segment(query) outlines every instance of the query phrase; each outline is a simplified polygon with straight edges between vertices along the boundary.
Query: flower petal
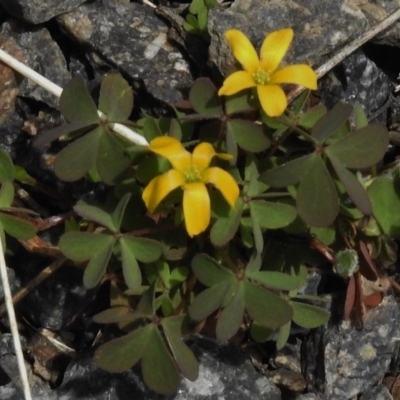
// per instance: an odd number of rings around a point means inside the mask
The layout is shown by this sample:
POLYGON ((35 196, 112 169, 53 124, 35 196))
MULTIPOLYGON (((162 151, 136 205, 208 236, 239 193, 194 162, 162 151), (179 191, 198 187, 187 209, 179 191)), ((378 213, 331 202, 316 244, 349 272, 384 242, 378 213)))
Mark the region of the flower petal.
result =
POLYGON ((209 166, 211 161, 214 156, 217 156, 222 159, 227 160, 233 159, 230 154, 222 153, 216 153, 213 147, 210 143, 203 142, 198 145, 194 148, 192 155, 192 165, 200 171, 204 170, 209 166))
POLYGON ((151 151, 168 159, 168 161, 172 164, 173 168, 182 171, 191 165, 191 156, 189 152, 184 148, 181 142, 176 139, 172 137, 166 136, 157 137, 151 141, 148 147, 151 151))
POLYGON ((236 60, 242 65, 243 69, 251 74, 255 73, 259 65, 259 58, 256 51, 250 41, 242 31, 236 29, 232 29, 225 32, 225 37, 229 43, 232 49, 232 52, 236 60))
POLYGON ((261 62, 262 68, 269 72, 269 73, 273 73, 278 67, 288 50, 293 38, 293 30, 289 28, 290 29, 284 29, 272 32, 265 39, 262 45, 260 53, 261 58, 261 62))
POLYGON ((313 90, 317 90, 317 76, 313 69, 309 66, 304 64, 299 64, 295 65, 291 65, 278 70, 271 76, 270 83, 273 84, 286 83, 297 84, 313 90))
POLYGON ((223 85, 219 90, 218 93, 219 96, 223 95, 227 95, 227 96, 235 94, 240 91, 249 88, 253 87, 256 85, 252 75, 245 71, 238 71, 233 73, 224 80, 223 85))
POLYGON ((171 170, 163 174, 152 179, 143 191, 142 198, 150 212, 153 213, 159 204, 170 192, 179 187, 184 185, 185 181, 183 173, 177 170, 171 169, 171 170))
POLYGON ((203 171, 202 178, 205 183, 210 183, 216 187, 222 194, 225 199, 231 207, 233 207, 239 195, 239 189, 237 184, 233 177, 229 173, 222 169, 217 167, 213 167, 203 171))
POLYGON ((200 182, 184 184, 183 206, 184 216, 186 229, 190 237, 197 235, 206 230, 210 221, 210 198, 206 186, 200 182))
POLYGON ((285 94, 283 90, 280 86, 276 85, 258 85, 257 90, 259 100, 263 109, 267 115, 272 117, 279 116, 283 113, 287 106, 287 99, 285 94))

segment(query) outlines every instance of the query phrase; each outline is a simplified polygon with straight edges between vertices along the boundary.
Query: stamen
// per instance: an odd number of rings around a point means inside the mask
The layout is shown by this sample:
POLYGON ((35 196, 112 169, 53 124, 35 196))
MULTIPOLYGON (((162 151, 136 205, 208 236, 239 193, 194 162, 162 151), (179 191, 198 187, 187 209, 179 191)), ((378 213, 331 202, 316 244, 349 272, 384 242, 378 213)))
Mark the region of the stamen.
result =
POLYGON ((199 170, 194 166, 193 166, 186 168, 184 172, 186 180, 186 183, 192 183, 201 181, 201 176, 199 170))
POLYGON ((269 73, 265 70, 261 68, 258 68, 258 69, 253 75, 254 80, 257 85, 265 85, 269 83, 270 77, 269 73))

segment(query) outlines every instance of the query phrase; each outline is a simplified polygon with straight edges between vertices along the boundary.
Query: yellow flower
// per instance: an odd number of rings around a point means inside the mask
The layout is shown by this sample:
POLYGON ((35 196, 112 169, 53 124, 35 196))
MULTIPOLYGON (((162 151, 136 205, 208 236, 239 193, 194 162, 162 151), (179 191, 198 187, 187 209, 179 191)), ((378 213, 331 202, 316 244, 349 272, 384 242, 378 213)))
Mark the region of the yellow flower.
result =
POLYGON ((210 143, 201 143, 195 147, 192 154, 187 151, 177 139, 166 136, 154 138, 150 143, 149 150, 168 159, 173 168, 160 176, 153 178, 145 188, 142 197, 149 211, 153 213, 162 200, 172 191, 180 186, 183 190, 183 208, 186 230, 191 237, 205 231, 210 221, 210 200, 206 184, 213 184, 222 194, 230 206, 233 207, 239 195, 238 185, 229 173, 218 167, 209 167, 211 161, 214 156, 224 159, 230 159, 231 155, 216 153, 210 143))
POLYGON ((287 107, 287 101, 286 96, 279 84, 285 83, 298 84, 310 89, 317 89, 317 76, 310 66, 303 64, 292 65, 281 68, 278 68, 281 62, 288 50, 293 38, 293 29, 284 29, 270 33, 265 39, 262 45, 259 58, 253 46, 247 37, 239 30, 232 29, 226 32, 225 36, 231 47, 233 54, 236 59, 242 66, 244 70, 235 72, 225 79, 224 83, 218 93, 220 95, 232 95, 244 89, 256 87, 258 96, 262 107, 266 114, 273 117, 281 115, 287 107))

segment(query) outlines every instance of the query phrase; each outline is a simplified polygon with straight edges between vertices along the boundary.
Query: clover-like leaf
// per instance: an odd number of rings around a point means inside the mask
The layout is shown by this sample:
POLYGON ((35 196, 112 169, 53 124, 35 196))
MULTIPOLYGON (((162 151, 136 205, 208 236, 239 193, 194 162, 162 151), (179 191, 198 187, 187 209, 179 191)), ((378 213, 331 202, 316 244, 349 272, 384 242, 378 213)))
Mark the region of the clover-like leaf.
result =
POLYGON ((126 193, 120 200, 114 210, 111 216, 112 217, 113 225, 114 226, 116 230, 120 230, 121 225, 124 214, 129 201, 131 197, 131 193, 126 193))
POLYGON ((234 208, 230 208, 227 216, 222 216, 218 218, 211 229, 210 234, 210 239, 212 243, 216 246, 222 246, 229 242, 233 238, 235 234, 238 229, 243 210, 244 204, 243 198, 239 197, 236 203, 234 208))
POLYGON ((132 89, 123 77, 118 74, 109 74, 102 78, 99 101, 99 110, 103 112, 107 117, 108 120, 117 121, 124 121, 128 119, 132 111, 133 105, 133 93, 132 89))
POLYGON ((299 215, 304 221, 310 225, 318 227, 322 227, 330 225, 334 221, 338 214, 339 208, 338 196, 333 182, 329 172, 325 164, 322 160, 320 155, 314 154, 311 159, 307 171, 299 185, 297 193, 297 208, 299 215))
POLYGON ((253 340, 257 343, 263 343, 267 341, 271 336, 273 334, 274 330, 270 328, 260 324, 257 321, 253 320, 253 321, 250 328, 250 334, 253 340))
POLYGON ((246 120, 234 119, 230 119, 227 124, 227 130, 231 132, 235 139, 238 145, 245 150, 251 152, 261 152, 265 150, 270 146, 271 142, 265 133, 262 125, 258 125, 251 121, 246 120))
POLYGON ((270 289, 283 290, 288 291, 293 290, 299 287, 299 281, 297 277, 286 274, 281 272, 275 271, 259 271, 247 272, 246 270, 246 276, 250 279, 270 289))
POLYGON ((224 267, 218 263, 212 258, 206 254, 202 253, 194 256, 191 264, 193 272, 198 280, 202 283, 207 286, 213 286, 225 282, 232 282, 235 278, 234 274, 228 269, 224 267))
POLYGON ((289 303, 277 295, 269 291, 249 282, 244 282, 245 308, 251 318, 263 325, 274 329, 278 329, 289 321, 290 321, 293 315, 293 310, 289 303))
POLYGON ((146 325, 146 326, 138 328, 132 332, 120 338, 112 340, 99 347, 95 353, 94 357, 97 364, 103 369, 112 373, 121 373, 133 367, 141 358, 146 349, 152 329, 153 329, 151 325, 146 325))
POLYGON ((400 238, 400 213, 395 210, 400 210, 400 195, 398 187, 398 179, 393 177, 385 176, 381 176, 376 178, 375 178, 367 190, 372 202, 373 214, 384 232, 389 235, 396 238, 400 238))
POLYGON ((190 90, 189 96, 189 100, 194 110, 199 114, 209 115, 218 117, 222 115, 222 107, 221 102, 218 96, 217 89, 209 78, 202 77, 196 80, 192 86, 190 90))
POLYGON ((250 216, 254 239, 255 248, 258 253, 262 253, 264 246, 264 240, 261 228, 256 215, 252 212, 252 209, 250 209, 250 216))
POLYGON ((166 395, 174 393, 178 388, 180 380, 177 367, 156 325, 151 324, 151 329, 148 336, 147 346, 142 356, 141 363, 143 378, 148 387, 155 392, 166 395))
POLYGON ((293 308, 293 322, 302 327, 310 329, 315 328, 324 324, 329 320, 330 314, 329 312, 319 307, 312 305, 295 301, 290 301, 291 305, 293 308))
POLYGON ((259 224, 262 229, 276 229, 284 227, 288 225, 294 221, 297 215, 295 208, 290 205, 282 203, 274 202, 270 202, 263 200, 252 200, 250 203, 250 207, 251 211, 257 219, 259 224))
POLYGON ((233 95, 226 97, 225 102, 225 111, 227 115, 231 115, 237 113, 253 111, 257 109, 255 102, 251 94, 251 91, 247 90, 243 90, 233 95))
POLYGON ((7 181, 11 181, 14 179, 15 175, 15 167, 8 153, 7 153, 3 150, 0 149, 0 183, 7 181))
POLYGON ((121 238, 119 241, 121 248, 121 254, 123 273, 124 279, 129 289, 139 289, 142 283, 142 277, 140 269, 134 252, 129 244, 126 240, 126 238, 121 238))
POLYGON ((368 125, 368 118, 364 110, 360 104, 356 104, 354 107, 354 121, 356 129, 359 129, 363 127, 368 125))
POLYGON ((159 259, 162 253, 162 247, 160 243, 156 240, 142 237, 133 237, 125 235, 120 239, 124 244, 124 246, 129 247, 131 251, 139 261, 146 263, 154 262, 159 259))
POLYGON ((181 316, 172 316, 163 319, 161 324, 167 341, 176 363, 181 373, 188 379, 192 381, 197 379, 199 372, 199 368, 197 360, 193 353, 182 339, 183 329, 182 327, 185 321, 185 317, 181 316))
POLYGON ((115 239, 111 235, 103 234, 98 234, 87 232, 68 232, 61 236, 59 243, 60 249, 65 256, 73 261, 80 262, 88 260, 95 254, 114 243, 115 239))
POLYGON ((11 206, 13 201, 15 192, 13 183, 9 181, 5 181, 1 186, 0 191, 0 208, 7 208, 11 206))
POLYGON ((372 205, 367 192, 352 172, 351 172, 341 163, 333 156, 331 154, 330 159, 332 164, 339 178, 346 190, 346 191, 353 202, 365 215, 370 215, 372 212, 372 205))
POLYGON ((327 139, 335 133, 335 131, 349 119, 354 108, 350 105, 342 103, 337 103, 332 110, 331 110, 316 122, 311 131, 311 135, 320 143, 324 142, 327 139))
POLYGON ((100 117, 98 116, 96 104, 95 104, 86 87, 82 76, 74 76, 67 84, 64 88, 61 95, 59 104, 60 110, 67 121, 71 122, 74 121, 79 121, 91 124, 97 123, 100 121, 100 117))
POLYGON ((73 208, 76 213, 80 216, 87 220, 96 222, 114 232, 118 231, 118 228, 115 223, 111 214, 105 211, 99 207, 94 205, 89 204, 83 201, 79 201, 73 208))
POLYGON ((216 336, 218 340, 224 341, 228 340, 234 336, 239 329, 242 322, 245 308, 244 292, 243 287, 243 282, 236 282, 231 289, 232 291, 232 296, 228 303, 222 311, 218 319, 216 327, 216 336))
POLYGON ((313 162, 314 157, 315 159, 314 153, 312 153, 295 159, 288 162, 275 168, 266 171, 260 174, 260 181, 264 182, 268 185, 274 187, 281 188, 298 183, 303 177, 306 171, 309 169, 313 162))
POLYGON ((129 307, 123 306, 115 306, 101 312, 93 316, 92 320, 97 323, 102 324, 106 324, 117 323, 124 319, 130 314, 130 310, 129 307))
POLYGON ((3 213, 0 213, 0 224, 6 233, 15 238, 23 240, 27 240, 35 236, 36 232, 36 228, 29 222, 15 216, 3 213))
POLYGON ((312 108, 305 113, 300 116, 298 123, 301 126, 309 129, 313 127, 316 123, 319 120, 325 115, 327 111, 326 106, 322 105, 319 105, 312 108))
POLYGON ((349 134, 327 147, 325 151, 329 157, 333 156, 342 164, 351 169, 364 168, 369 167, 379 162, 383 157, 387 149, 389 142, 389 137, 387 129, 384 125, 377 123, 372 123, 349 134))

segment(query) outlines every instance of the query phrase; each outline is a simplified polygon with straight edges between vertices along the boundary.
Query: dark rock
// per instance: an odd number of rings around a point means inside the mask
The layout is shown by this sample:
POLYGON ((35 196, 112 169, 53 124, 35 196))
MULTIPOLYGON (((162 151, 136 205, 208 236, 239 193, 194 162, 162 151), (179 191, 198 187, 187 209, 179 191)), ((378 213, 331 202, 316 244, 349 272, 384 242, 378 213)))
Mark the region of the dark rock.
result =
POLYGON ((363 329, 356 330, 348 321, 344 321, 338 326, 324 326, 314 331, 305 340, 302 355, 303 368, 311 391, 323 395, 325 400, 349 399, 362 393, 367 392, 383 378, 389 366, 399 339, 400 327, 400 309, 392 296, 387 296, 379 307, 370 311, 367 315, 363 329))
MULTIPOLYGON (((43 27, 37 28, 32 28, 25 24, 14 21, 8 21, 2 24, 0 35, 11 37, 16 42, 22 52, 26 65, 61 87, 64 87, 71 77, 63 54, 47 29, 43 27)), ((58 98, 42 88, 30 80, 24 79, 20 86, 20 91, 19 95, 44 102, 53 107, 58 108, 58 98)))
POLYGON ((307 393, 305 394, 301 394, 296 397, 295 400, 322 400, 322 398, 317 396, 316 394, 312 393, 307 393))
POLYGON ((79 398, 81 400, 100 400, 114 398, 121 400, 137 399, 156 400, 218 400, 222 398, 233 400, 259 399, 268 400, 280 400, 281 396, 278 388, 265 377, 257 373, 253 367, 237 347, 226 345, 221 345, 212 340, 196 339, 190 345, 200 362, 200 371, 199 378, 194 382, 184 379, 176 395, 170 396, 157 395, 149 391, 138 376, 137 367, 122 374, 110 374, 98 368, 90 354, 81 355, 70 364, 65 374, 64 382, 57 390, 60 400, 67 400, 79 398))
POLYGON ((381 384, 366 392, 358 399, 360 400, 393 400, 393 398, 386 386, 381 384))
POLYGON ((182 91, 187 91, 190 87, 192 80, 188 65, 180 52, 172 47, 167 41, 167 26, 158 18, 154 14, 151 8, 137 3, 131 3, 127 5, 120 4, 109 6, 96 2, 91 4, 87 4, 74 11, 59 16, 57 20, 63 30, 75 41, 88 48, 87 54, 95 68, 104 70, 114 68, 123 74, 137 90, 143 89, 143 82, 147 91, 156 98, 166 103, 174 103, 182 99, 182 91))
POLYGON ((15 17, 24 21, 35 24, 39 24, 47 21, 56 16, 73 9, 86 1, 82 0, 65 0, 61 1, 57 0, 0 0, 0 5, 3 6, 6 11, 15 17))
POLYGON ((386 124, 385 111, 384 105, 389 105, 390 94, 393 88, 391 81, 388 76, 379 69, 374 62, 368 59, 364 54, 362 50, 357 50, 347 58, 338 66, 320 81, 319 87, 322 98, 322 102, 330 108, 339 101, 355 105, 357 103, 361 105, 369 117, 373 119, 381 113, 383 117, 382 119, 386 124))

